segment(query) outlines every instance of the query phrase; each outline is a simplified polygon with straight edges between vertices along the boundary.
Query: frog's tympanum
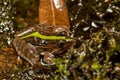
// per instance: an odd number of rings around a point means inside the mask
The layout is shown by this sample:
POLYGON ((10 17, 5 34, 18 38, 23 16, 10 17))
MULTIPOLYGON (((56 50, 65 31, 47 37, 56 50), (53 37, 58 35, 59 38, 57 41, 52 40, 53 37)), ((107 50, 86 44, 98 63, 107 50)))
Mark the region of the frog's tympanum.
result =
MULTIPOLYGON (((13 40, 13 44, 18 54, 19 55, 27 61, 32 65, 53 65, 56 63, 53 60, 54 57, 62 56, 68 50, 72 44, 72 39, 69 39, 69 28, 70 28, 68 15, 67 14, 67 9, 64 0, 40 0, 39 15, 39 22, 40 24, 29 27, 28 28, 21 31, 15 35, 15 39, 13 40), (28 36, 36 32, 40 34, 40 37, 32 36, 28 36), (24 37, 27 36, 26 38, 24 37)), ((35 35, 37 35, 36 33, 35 35)))

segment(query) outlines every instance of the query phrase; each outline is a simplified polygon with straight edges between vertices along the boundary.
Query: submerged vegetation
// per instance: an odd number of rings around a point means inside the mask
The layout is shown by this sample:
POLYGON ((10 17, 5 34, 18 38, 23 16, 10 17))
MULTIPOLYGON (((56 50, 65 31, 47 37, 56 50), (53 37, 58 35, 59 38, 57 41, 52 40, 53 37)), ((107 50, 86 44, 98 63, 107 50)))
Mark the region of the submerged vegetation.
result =
MULTIPOLYGON (((119 80, 120 78, 120 25, 120 0, 66 0, 67 8, 68 6, 69 15, 71 23, 71 35, 76 41, 76 42, 72 48, 68 50, 68 51, 64 56, 59 58, 55 58, 54 60, 56 63, 56 69, 52 68, 50 65, 49 70, 50 71, 45 71, 39 68, 35 67, 31 67, 28 63, 23 60, 23 62, 18 62, 17 66, 15 66, 9 73, 9 71, 1 75, 0 79, 8 80, 6 79, 13 80, 119 80)), ((38 15, 38 6, 39 0, 13 0, 13 2, 10 1, 12 0, 2 0, 0 3, 0 8, 4 10, 0 11, 0 34, 2 34, 0 39, 1 43, 0 44, 1 49, 3 49, 3 44, 7 43, 6 39, 10 38, 11 41, 13 37, 13 34, 17 31, 22 30, 23 26, 26 27, 26 26, 38 23, 37 17, 38 15), (5 7, 9 5, 1 5, 5 2, 8 3, 12 3, 14 4, 9 4, 12 5, 17 9, 11 9, 5 7), (6 24, 2 25, 2 22, 8 21, 6 20, 10 20, 9 24, 8 25, 6 24), (9 16, 9 19, 3 16, 4 12, 6 12, 5 14, 9 16), (9 28, 7 32, 5 31, 7 26, 9 28)), ((0 50, 0 54, 4 54, 5 55, 9 53, 5 53, 0 50)), ((9 47, 12 45, 8 43, 9 47)), ((13 54, 11 55, 16 55, 17 54, 13 54)), ((6 59, 9 58, 8 56, 6 59)))

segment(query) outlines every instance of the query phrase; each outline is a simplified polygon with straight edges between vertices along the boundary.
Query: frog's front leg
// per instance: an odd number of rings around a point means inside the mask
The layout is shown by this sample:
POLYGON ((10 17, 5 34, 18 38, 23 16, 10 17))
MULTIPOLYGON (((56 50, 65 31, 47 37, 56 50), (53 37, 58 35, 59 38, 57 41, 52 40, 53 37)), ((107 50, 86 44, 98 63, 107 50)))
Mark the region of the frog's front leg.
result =
POLYGON ((55 62, 53 61, 54 55, 52 53, 48 52, 41 52, 40 55, 43 56, 40 61, 41 64, 45 66, 55 65, 55 62))
POLYGON ((39 60, 39 56, 40 56, 36 50, 36 49, 32 44, 28 43, 24 40, 23 40, 18 37, 17 37, 13 40, 13 44, 18 54, 19 55, 27 61, 32 65, 38 64, 39 60))

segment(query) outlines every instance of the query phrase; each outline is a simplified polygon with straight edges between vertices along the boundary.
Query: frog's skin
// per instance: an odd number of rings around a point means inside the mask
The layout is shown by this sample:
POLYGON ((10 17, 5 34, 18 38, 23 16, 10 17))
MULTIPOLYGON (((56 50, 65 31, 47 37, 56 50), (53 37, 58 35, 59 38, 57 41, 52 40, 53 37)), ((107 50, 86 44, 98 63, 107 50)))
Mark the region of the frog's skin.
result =
POLYGON ((67 53, 65 52, 69 49, 73 42, 72 41, 60 40, 43 40, 39 38, 34 37, 24 38, 26 39, 21 39, 22 36, 25 36, 30 34, 34 32, 38 32, 45 35, 57 35, 55 36, 62 35, 68 35, 68 33, 65 34, 66 30, 62 30, 62 27, 61 30, 58 31, 58 33, 54 32, 51 32, 50 28, 51 30, 52 26, 48 27, 47 25, 47 27, 44 25, 35 25, 23 30, 24 31, 20 31, 17 35, 16 33, 15 38, 13 41, 13 44, 18 54, 19 55, 27 61, 32 65, 53 65, 55 64, 53 60, 53 57, 56 56, 60 56, 65 53, 67 53))

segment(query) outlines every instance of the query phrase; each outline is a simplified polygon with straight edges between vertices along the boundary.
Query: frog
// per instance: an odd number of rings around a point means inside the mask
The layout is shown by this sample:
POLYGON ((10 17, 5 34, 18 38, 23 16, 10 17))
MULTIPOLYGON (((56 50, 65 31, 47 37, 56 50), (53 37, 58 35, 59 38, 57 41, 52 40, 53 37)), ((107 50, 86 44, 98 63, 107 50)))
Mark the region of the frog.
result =
POLYGON ((31 64, 32 66, 37 65, 48 66, 55 65, 54 58, 60 57, 64 56, 64 55, 72 46, 75 42, 74 41, 76 40, 70 39, 70 34, 71 34, 70 30, 70 26, 68 14, 67 9, 65 2, 65 0, 40 0, 40 3, 38 13, 38 21, 39 23, 28 27, 15 34, 15 37, 13 41, 13 45, 15 49, 19 56, 20 56, 31 64))
POLYGON ((71 39, 67 39, 67 36, 66 35, 70 34, 69 33, 65 31, 67 30, 58 29, 58 33, 50 32, 49 30, 54 27, 52 26, 43 25, 37 24, 39 25, 30 26, 29 28, 25 28, 25 29, 21 31, 16 34, 15 35, 15 39, 13 40, 13 44, 19 56, 20 56, 27 61, 33 66, 35 65, 39 65, 46 66, 55 65, 55 63, 53 59, 57 57, 59 57, 66 53, 69 48, 70 48, 73 43, 73 40, 71 39), (42 39, 34 36, 30 37, 24 39, 24 37, 22 40, 22 37, 29 35, 33 33, 34 33, 37 32, 48 37, 52 36, 50 35, 54 35, 56 36, 54 37, 61 37, 61 39, 59 38, 58 40, 56 39, 52 40, 48 39, 42 39), (64 39, 63 37, 62 39, 63 35, 66 36, 64 39))

